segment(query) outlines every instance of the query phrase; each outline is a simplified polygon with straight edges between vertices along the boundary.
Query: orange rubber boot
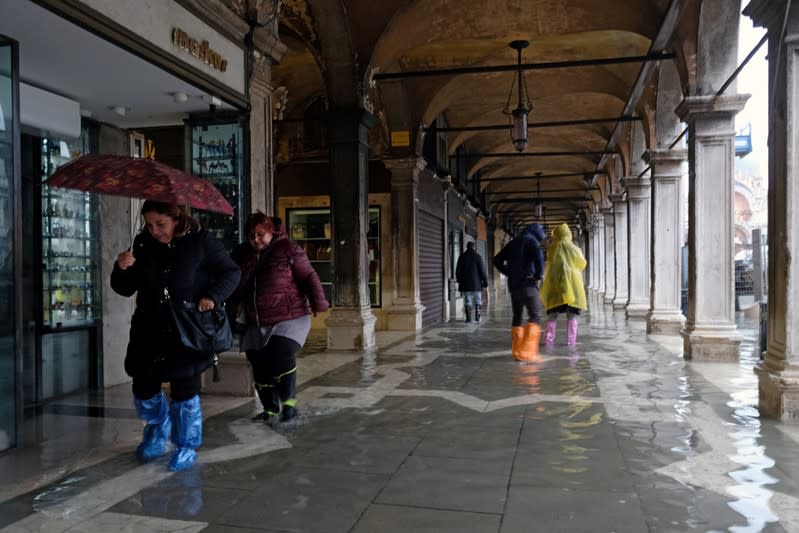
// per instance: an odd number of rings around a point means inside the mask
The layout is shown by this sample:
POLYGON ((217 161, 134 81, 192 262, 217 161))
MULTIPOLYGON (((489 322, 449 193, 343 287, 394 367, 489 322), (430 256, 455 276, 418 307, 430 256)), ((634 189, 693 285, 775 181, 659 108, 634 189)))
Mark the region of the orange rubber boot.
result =
POLYGON ((521 326, 513 326, 511 330, 512 336, 512 353, 515 359, 519 359, 519 355, 521 350, 524 339, 524 328, 521 326))
POLYGON ((538 358, 541 329, 539 325, 535 323, 528 323, 524 328, 524 337, 521 343, 521 346, 517 360, 527 362, 536 360, 538 358))

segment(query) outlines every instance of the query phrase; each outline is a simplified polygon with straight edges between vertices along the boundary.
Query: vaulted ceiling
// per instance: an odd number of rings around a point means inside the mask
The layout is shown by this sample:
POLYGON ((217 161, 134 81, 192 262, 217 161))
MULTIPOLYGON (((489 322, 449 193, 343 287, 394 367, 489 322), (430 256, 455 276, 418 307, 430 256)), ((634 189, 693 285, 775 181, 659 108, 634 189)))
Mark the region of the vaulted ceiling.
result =
POLYGON ((513 216, 517 222, 532 221, 538 182, 550 222, 575 220, 576 213, 592 202, 601 202, 599 189, 616 189, 618 177, 631 172, 629 146, 621 147, 634 129, 645 130, 654 95, 651 86, 658 62, 618 59, 663 54, 675 57, 683 86, 689 85, 698 0, 349 0, 318 2, 302 0, 283 0, 280 16, 280 38, 289 48, 282 62, 272 68, 273 84, 287 88, 286 119, 301 119, 308 104, 323 96, 330 106, 346 106, 364 102, 381 121, 371 134, 372 157, 388 157, 404 155, 389 143, 390 131, 411 131, 411 150, 419 154, 425 128, 437 121, 448 127, 447 142, 450 157, 459 148, 468 155, 467 174, 471 180, 478 179, 487 211, 513 216), (504 110, 516 73, 494 67, 516 65, 518 53, 508 46, 513 39, 530 41, 520 61, 531 66, 524 73, 532 104, 528 148, 516 156, 510 139, 510 126, 493 130, 485 127, 510 124, 504 110), (453 68, 456 72, 423 75, 418 73, 453 68))

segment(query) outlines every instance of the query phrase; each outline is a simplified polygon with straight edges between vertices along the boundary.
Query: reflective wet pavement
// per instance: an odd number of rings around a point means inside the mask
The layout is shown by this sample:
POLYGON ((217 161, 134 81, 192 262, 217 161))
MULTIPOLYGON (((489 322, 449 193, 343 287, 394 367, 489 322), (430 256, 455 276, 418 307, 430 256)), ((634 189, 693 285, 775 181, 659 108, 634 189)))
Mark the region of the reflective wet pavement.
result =
POLYGON ((47 439, 41 445, 0 455, 0 531, 161 531, 243 533, 259 531, 364 532, 768 532, 799 531, 799 427, 757 417, 755 327, 747 328, 740 363, 683 362, 680 338, 646 336, 644 322, 634 322, 594 301, 590 313, 581 316, 578 346, 565 346, 565 324, 561 324, 555 346, 543 348, 538 362, 520 365, 510 357, 509 314, 503 302, 481 325, 450 323, 411 337, 379 332, 380 349, 373 355, 306 353, 299 358, 299 419, 274 428, 248 421, 257 408, 254 399, 202 397, 207 422, 197 468, 176 475, 166 470, 166 459, 140 466, 132 456, 142 428, 132 409, 128 385, 94 395, 64 399, 42 410, 34 429, 47 439))

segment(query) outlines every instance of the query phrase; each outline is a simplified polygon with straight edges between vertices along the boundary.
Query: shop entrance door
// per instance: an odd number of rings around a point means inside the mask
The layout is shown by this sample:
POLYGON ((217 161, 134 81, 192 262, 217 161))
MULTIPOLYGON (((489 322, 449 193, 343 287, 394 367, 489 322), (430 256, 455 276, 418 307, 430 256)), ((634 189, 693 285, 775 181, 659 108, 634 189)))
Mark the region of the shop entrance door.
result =
POLYGON ((14 217, 17 212, 17 205, 19 165, 17 104, 18 100, 17 57, 17 44, 0 35, 0 451, 17 445, 18 413, 20 409, 18 379, 21 357, 18 351, 18 311, 19 294, 15 288, 19 269, 15 267, 16 261, 15 244, 18 240, 15 233, 14 217))

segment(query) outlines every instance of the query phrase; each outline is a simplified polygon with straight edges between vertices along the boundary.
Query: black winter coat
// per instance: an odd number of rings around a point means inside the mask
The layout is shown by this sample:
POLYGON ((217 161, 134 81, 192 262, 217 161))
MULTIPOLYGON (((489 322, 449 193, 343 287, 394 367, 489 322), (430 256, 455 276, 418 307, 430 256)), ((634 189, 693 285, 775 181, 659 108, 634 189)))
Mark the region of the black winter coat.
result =
POLYGON ((459 292, 480 291, 488 285, 486 272, 482 258, 475 250, 467 249, 458 259, 456 267, 456 277, 459 292))
POLYGON ((177 301, 190 300, 198 303, 204 296, 221 306, 235 289, 241 276, 238 268, 220 242, 203 229, 175 239, 169 244, 160 243, 145 230, 134 239, 133 252, 136 262, 124 271, 115 263, 111 278, 111 288, 119 294, 128 297, 136 294, 136 307, 131 321, 130 336, 125 363, 126 373, 132 377, 144 375, 143 371, 155 365, 164 381, 196 375, 207 369, 211 364, 213 354, 199 358, 180 349, 177 340, 170 327, 169 308, 164 298, 164 288, 168 288, 170 298, 177 301))
POLYGON ((508 290, 515 290, 520 288, 537 286, 537 282, 542 279, 544 268, 544 258, 539 243, 545 237, 543 229, 539 223, 533 223, 528 225, 523 233, 510 241, 493 259, 493 266, 508 278, 508 290))

